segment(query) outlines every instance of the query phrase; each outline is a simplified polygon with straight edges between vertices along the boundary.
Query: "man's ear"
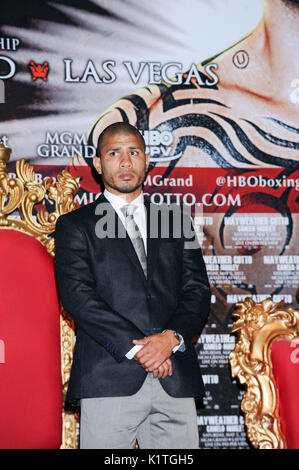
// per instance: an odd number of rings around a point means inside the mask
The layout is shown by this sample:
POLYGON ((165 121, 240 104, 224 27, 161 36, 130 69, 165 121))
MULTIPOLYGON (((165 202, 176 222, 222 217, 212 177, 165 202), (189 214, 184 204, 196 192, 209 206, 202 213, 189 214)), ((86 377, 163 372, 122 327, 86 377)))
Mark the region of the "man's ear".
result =
POLYGON ((145 155, 146 159, 146 171, 147 171, 149 166, 150 160, 150 155, 148 154, 145 155))
POLYGON ((93 156, 93 164, 97 172, 100 174, 102 173, 101 163, 101 159, 100 158, 95 156, 94 158, 93 156))

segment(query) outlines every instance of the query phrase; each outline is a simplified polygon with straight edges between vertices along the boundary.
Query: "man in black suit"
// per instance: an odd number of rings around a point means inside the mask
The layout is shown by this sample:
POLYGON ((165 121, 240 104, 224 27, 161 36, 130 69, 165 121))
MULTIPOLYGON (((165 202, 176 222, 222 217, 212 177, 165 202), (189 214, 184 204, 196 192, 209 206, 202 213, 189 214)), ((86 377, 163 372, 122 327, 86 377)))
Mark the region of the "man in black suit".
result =
POLYGON ((201 330, 209 310, 210 290, 203 258, 191 225, 191 219, 184 216, 181 209, 171 211, 165 206, 160 208, 143 199, 142 186, 149 163, 149 157, 145 155, 144 140, 136 128, 126 123, 114 123, 104 130, 98 141, 98 157, 94 157, 94 166, 102 176, 105 190, 95 202, 58 218, 56 229, 56 272, 62 304, 78 326, 74 356, 67 396, 68 401, 80 401, 81 409, 80 448, 133 448, 137 437, 140 448, 198 448, 197 417, 194 398, 203 396, 203 384, 192 339, 201 330), (163 233, 162 227, 166 219, 169 223, 167 233, 163 233))

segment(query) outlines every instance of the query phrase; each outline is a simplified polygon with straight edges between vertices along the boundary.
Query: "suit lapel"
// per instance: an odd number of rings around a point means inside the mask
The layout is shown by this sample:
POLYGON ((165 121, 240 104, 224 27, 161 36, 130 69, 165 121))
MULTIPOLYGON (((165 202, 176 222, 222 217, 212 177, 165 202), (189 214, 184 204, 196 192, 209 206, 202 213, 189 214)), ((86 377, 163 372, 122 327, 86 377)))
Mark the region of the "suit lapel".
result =
MULTIPOLYGON (((113 248, 119 248, 129 259, 142 278, 145 283, 147 283, 149 279, 150 275, 152 271, 153 263, 152 258, 155 257, 155 239, 153 244, 148 235, 147 241, 147 279, 145 276, 137 255, 133 245, 129 237, 121 220, 116 212, 113 207, 102 193, 95 202, 96 205, 100 203, 109 203, 112 209, 115 217, 115 230, 116 236, 113 240, 113 248), (125 234, 125 237, 118 237, 119 229, 125 234)), ((145 205, 146 207, 147 229, 147 236, 149 233, 149 211, 146 203, 145 205)))
POLYGON ((159 249, 160 239, 159 235, 155 237, 155 234, 151 233, 150 229, 151 225, 150 216, 150 209, 151 205, 149 201, 145 199, 146 214, 147 228, 147 281, 149 282, 152 277, 153 272, 156 265, 159 249))

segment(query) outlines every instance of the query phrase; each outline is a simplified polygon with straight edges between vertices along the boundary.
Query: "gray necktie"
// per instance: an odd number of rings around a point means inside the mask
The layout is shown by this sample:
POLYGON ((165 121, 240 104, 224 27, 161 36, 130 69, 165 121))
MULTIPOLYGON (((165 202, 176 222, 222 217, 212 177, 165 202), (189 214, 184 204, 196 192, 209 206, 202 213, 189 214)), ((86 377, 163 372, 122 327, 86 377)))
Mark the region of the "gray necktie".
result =
POLYGON ((137 208, 137 206, 132 204, 127 204, 121 208, 125 218, 126 230, 131 240, 145 275, 147 277, 147 261, 144 244, 140 231, 134 219, 134 215, 133 215, 137 208))

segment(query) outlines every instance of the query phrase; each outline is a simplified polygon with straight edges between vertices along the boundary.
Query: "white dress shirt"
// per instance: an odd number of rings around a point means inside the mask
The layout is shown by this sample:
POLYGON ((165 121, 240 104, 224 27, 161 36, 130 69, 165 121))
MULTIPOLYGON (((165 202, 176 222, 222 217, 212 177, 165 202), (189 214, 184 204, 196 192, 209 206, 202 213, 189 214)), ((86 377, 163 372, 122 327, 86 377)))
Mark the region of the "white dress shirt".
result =
MULTIPOLYGON (((144 242, 145 251, 147 254, 147 238, 146 215, 146 210, 144 204, 144 197, 142 191, 130 204, 137 206, 137 208, 134 214, 134 220, 138 227, 144 242)), ((103 193, 105 197, 110 203, 125 226, 125 218, 123 213, 121 209, 123 206, 129 204, 123 198, 114 194, 105 189, 103 193)), ((132 359, 137 352, 144 346, 142 345, 136 345, 131 349, 130 349, 126 355, 127 359, 132 359)), ((173 354, 179 349, 185 349, 183 337, 181 342, 173 348, 173 354)))
MULTIPOLYGON (((142 237, 144 244, 146 254, 147 252, 147 246, 146 223, 146 209, 144 205, 144 201, 143 192, 136 198, 129 203, 136 206, 138 207, 134 213, 134 220, 138 227, 142 237)), ((125 227, 125 218, 123 213, 121 209, 124 206, 128 204, 124 199, 112 193, 105 189, 103 194, 106 198, 111 204, 114 209, 124 225, 125 227)))

